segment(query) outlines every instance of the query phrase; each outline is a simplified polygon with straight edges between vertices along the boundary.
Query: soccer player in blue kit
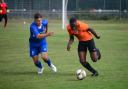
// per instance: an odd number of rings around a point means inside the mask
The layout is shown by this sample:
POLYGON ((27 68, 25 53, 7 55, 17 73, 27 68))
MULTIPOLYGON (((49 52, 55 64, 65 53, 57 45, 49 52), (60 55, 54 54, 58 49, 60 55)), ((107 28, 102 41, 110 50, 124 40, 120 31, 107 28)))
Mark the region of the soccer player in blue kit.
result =
POLYGON ((41 61, 39 59, 39 55, 40 53, 41 57, 44 61, 45 62, 47 63, 49 67, 54 71, 52 72, 57 72, 57 68, 53 64, 48 56, 48 51, 47 46, 46 37, 52 36, 53 34, 53 32, 47 32, 48 26, 48 21, 44 19, 43 21, 42 16, 40 13, 36 13, 34 16, 34 23, 33 21, 30 27, 30 34, 29 43, 30 51, 30 55, 32 58, 35 65, 38 69, 38 74, 42 74, 44 69, 44 67, 42 65, 41 61))

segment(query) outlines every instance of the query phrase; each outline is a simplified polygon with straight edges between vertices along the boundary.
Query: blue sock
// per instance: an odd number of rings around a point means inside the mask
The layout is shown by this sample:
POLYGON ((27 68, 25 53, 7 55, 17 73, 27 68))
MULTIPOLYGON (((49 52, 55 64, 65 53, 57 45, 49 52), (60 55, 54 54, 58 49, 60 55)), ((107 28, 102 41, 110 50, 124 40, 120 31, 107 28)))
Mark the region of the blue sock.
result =
POLYGON ((51 66, 51 60, 49 59, 46 61, 45 62, 49 65, 47 66, 51 66))
POLYGON ((42 65, 40 61, 38 60, 35 64, 38 68, 42 69, 42 65))

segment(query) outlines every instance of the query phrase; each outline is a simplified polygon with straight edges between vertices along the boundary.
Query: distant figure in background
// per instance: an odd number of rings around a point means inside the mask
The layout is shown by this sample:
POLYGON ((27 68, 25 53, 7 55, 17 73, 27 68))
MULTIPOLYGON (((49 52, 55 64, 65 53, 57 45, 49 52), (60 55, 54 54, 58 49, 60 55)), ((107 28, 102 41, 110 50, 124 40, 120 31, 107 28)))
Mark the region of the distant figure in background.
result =
POLYGON ((34 20, 31 25, 30 28, 30 34, 29 43, 30 51, 30 55, 32 58, 35 65, 38 69, 38 74, 42 74, 43 72, 44 67, 42 65, 41 61, 39 59, 39 54, 41 54, 41 57, 48 65, 53 71, 53 72, 57 72, 57 68, 55 67, 51 61, 51 60, 48 55, 48 51, 47 46, 46 38, 53 35, 53 32, 48 32, 48 21, 44 19, 42 19, 42 15, 40 13, 36 13, 34 16, 34 20))
POLYGON ((5 0, 0 0, 0 22, 1 22, 3 18, 5 20, 4 27, 5 28, 7 24, 8 19, 7 14, 7 4, 3 1, 5 0))
POLYGON ((69 25, 67 26, 67 30, 69 34, 69 41, 67 45, 67 51, 70 51, 71 46, 74 41, 74 35, 77 39, 78 37, 79 42, 78 47, 78 54, 80 63, 87 69, 91 72, 92 72, 92 76, 98 76, 98 72, 88 63, 86 59, 87 51, 88 50, 89 50, 90 56, 93 62, 95 62, 101 58, 101 56, 100 52, 98 48, 96 48, 94 40, 92 35, 93 35, 98 39, 100 39, 100 36, 96 34, 96 32, 92 29, 89 27, 87 23, 84 23, 80 21, 73 17, 74 18, 70 18, 69 25))

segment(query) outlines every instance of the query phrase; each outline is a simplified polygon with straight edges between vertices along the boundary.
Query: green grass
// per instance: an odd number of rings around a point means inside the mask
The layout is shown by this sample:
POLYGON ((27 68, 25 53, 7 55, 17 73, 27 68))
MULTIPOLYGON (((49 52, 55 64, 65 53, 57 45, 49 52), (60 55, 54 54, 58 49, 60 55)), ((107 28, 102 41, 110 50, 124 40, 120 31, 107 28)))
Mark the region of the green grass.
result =
POLYGON ((99 71, 100 75, 97 77, 91 77, 91 73, 86 70, 87 74, 87 76, 84 80, 80 81, 76 79, 75 72, 75 71, 80 68, 84 68, 79 64, 76 48, 77 50, 77 40, 74 41, 76 42, 72 45, 71 52, 67 52, 66 50, 66 46, 68 39, 68 35, 66 31, 67 30, 61 30, 61 25, 59 22, 53 23, 49 23, 49 27, 50 31, 54 31, 55 33, 54 37, 49 37, 47 40, 49 44, 49 55, 53 62, 57 67, 58 68, 58 72, 57 73, 53 73, 53 72, 49 70, 48 66, 42 61, 45 68, 44 73, 41 75, 37 75, 36 70, 37 72, 36 68, 33 63, 31 58, 29 56, 28 40, 29 38, 29 24, 28 22, 25 26, 22 22, 14 21, 12 22, 10 21, 7 28, 5 29, 2 28, 2 25, 0 25, 0 89, 127 89, 128 85, 128 69, 127 71, 128 65, 128 27, 127 22, 123 22, 107 21, 108 22, 100 21, 87 21, 90 25, 92 27, 101 35, 101 39, 99 40, 95 39, 95 40, 97 47, 101 49, 102 55, 102 59, 96 63, 93 63, 90 59, 89 55, 88 54, 87 59, 93 67, 94 67, 99 71))

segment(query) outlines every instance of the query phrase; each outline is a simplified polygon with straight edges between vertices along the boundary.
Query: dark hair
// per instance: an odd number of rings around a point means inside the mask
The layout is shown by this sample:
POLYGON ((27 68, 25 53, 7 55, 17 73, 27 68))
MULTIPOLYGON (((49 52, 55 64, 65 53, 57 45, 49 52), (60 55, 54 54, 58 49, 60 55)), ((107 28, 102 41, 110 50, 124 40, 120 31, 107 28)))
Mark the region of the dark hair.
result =
POLYGON ((78 20, 74 17, 71 17, 69 23, 72 24, 76 22, 78 20))
POLYGON ((34 19, 42 18, 42 15, 40 13, 36 13, 34 16, 34 19))

